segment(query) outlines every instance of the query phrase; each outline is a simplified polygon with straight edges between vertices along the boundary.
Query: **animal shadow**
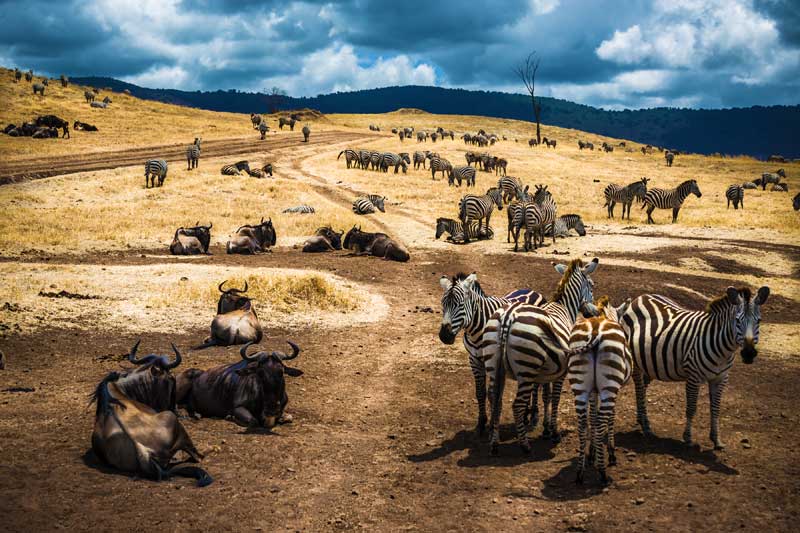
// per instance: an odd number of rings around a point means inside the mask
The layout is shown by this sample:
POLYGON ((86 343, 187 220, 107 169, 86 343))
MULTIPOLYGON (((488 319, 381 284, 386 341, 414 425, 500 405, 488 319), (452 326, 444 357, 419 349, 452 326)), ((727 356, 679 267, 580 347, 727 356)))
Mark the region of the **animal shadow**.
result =
POLYGON ((711 471, 728 475, 738 475, 739 471, 723 463, 712 449, 702 450, 696 447, 687 446, 682 440, 654 435, 645 435, 637 430, 622 433, 617 433, 615 438, 619 456, 619 448, 633 451, 639 454, 651 454, 668 455, 686 462, 706 466, 711 471))

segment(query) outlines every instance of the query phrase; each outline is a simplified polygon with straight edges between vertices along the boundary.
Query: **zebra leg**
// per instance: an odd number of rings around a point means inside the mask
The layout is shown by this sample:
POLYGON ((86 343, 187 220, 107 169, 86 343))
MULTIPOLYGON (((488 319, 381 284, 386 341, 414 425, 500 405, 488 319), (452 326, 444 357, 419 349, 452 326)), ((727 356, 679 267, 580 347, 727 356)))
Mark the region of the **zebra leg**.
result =
POLYGON ((606 454, 607 450, 609 433, 608 432, 608 420, 613 418, 614 406, 612 397, 610 406, 607 402, 607 398, 602 400, 597 417, 593 422, 597 422, 594 429, 595 459, 595 467, 599 470, 601 485, 608 485, 612 480, 607 474, 606 454))
POLYGON ((564 377, 561 377, 560 379, 552 383, 551 399, 552 403, 551 408, 551 421, 550 419, 551 426, 550 437, 553 443, 559 443, 561 440, 561 436, 558 429, 558 410, 562 388, 563 387, 564 377))
POLYGON ((532 391, 530 407, 526 415, 526 419, 528 426, 529 431, 534 429, 538 425, 539 417, 539 411, 538 402, 539 390, 541 387, 541 385, 535 382, 532 391))
POLYGON ((543 429, 542 438, 549 438, 550 436, 551 422, 550 424, 551 416, 551 388, 549 383, 542 384, 543 419, 543 429))
POLYGON ((615 441, 614 424, 615 416, 614 412, 615 408, 615 402, 616 398, 614 398, 611 407, 610 414, 607 421, 607 444, 608 462, 608 466, 615 466, 617 463, 615 451, 615 441))
POLYGON ((633 375, 635 387, 637 410, 637 422, 645 435, 652 435, 646 408, 646 391, 649 381, 638 366, 634 366, 633 375))
POLYGON ((490 430, 491 431, 490 444, 490 455, 498 455, 499 451, 499 425, 502 409, 502 401, 505 383, 505 369, 502 362, 498 356, 496 361, 497 367, 496 372, 492 367, 487 367, 490 377, 490 396, 492 400, 491 405, 490 430))
POLYGON ((595 442, 595 438, 597 430, 597 421, 598 405, 599 399, 596 391, 592 391, 589 396, 589 423, 588 436, 589 450, 586 456, 588 464, 594 464, 597 447, 595 442))
POLYGON ((726 373, 722 378, 714 382, 709 383, 710 414, 711 418, 710 439, 713 442, 715 451, 725 449, 725 445, 719 437, 719 417, 722 395, 728 382, 728 374, 726 373))
POLYGON ((527 426, 525 422, 525 414, 529 405, 532 388, 532 383, 528 383, 518 382, 518 387, 515 399, 512 405, 517 433, 518 442, 524 453, 531 453, 531 447, 527 435, 527 426))
POLYGON ((690 376, 686 382, 686 423, 683 438, 684 442, 688 445, 692 445, 692 425, 693 419, 696 413, 697 399, 700 383, 690 376))
POLYGON ((575 482, 579 484, 583 483, 584 473, 586 462, 587 423, 587 403, 591 401, 589 393, 583 391, 575 396, 575 408, 578 421, 578 434, 579 438, 578 459, 578 469, 575 482))
POLYGON ((673 214, 672 223, 674 223, 677 221, 678 213, 680 209, 680 207, 676 207, 674 208, 673 209, 673 214))
POLYGON ((615 204, 612 200, 607 203, 607 209, 608 215, 607 213, 607 218, 612 218, 613 220, 613 209, 615 204))
POLYGON ((475 388, 476 400, 478 404, 478 420, 476 428, 476 432, 480 435, 484 435, 486 430, 487 417, 486 410, 486 369, 483 360, 471 351, 469 353, 469 362, 475 383, 475 388))

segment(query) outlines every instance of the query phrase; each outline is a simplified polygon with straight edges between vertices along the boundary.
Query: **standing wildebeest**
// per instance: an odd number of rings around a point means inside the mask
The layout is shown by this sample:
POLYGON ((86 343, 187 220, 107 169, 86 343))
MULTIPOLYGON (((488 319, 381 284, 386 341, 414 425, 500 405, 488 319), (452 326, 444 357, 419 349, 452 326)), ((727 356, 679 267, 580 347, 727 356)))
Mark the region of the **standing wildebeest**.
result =
POLYGON ((199 487, 208 486, 213 480, 203 468, 172 463, 172 459, 177 452, 182 451, 188 454, 191 462, 197 463, 203 458, 175 414, 171 411, 157 412, 144 404, 129 398, 122 392, 118 382, 120 374, 112 371, 100 382, 91 396, 91 400, 97 404, 92 439, 92 449, 100 460, 122 471, 138 473, 152 479, 160 480, 177 474, 195 478, 199 487))
POLYGON ((262 119, 261 115, 253 113, 252 112, 250 116, 253 129, 258 129, 259 127, 262 123, 262 119))
POLYGON ((22 75, 21 71, 17 68, 15 68, 14 77, 15 75, 15 83, 21 81, 22 75))
POLYGON ((296 121, 294 118, 291 118, 279 117, 279 129, 283 130, 282 129, 284 125, 289 125, 291 132, 292 130, 293 132, 296 121))
POLYGON ((67 87, 69 82, 69 81, 68 77, 63 74, 60 75, 60 80, 62 87, 67 87))
POLYGON ((302 133, 304 137, 304 142, 308 142, 309 138, 311 132, 309 127, 305 124, 302 129, 302 133))
POLYGON ((410 256, 407 250, 399 243, 383 233, 369 233, 361 231, 360 227, 354 226, 346 235, 344 240, 343 247, 347 249, 352 250, 355 255, 371 255, 396 261, 405 262, 409 260, 410 256))
POLYGON ((94 92, 88 90, 84 92, 84 96, 86 100, 87 103, 93 102, 95 100, 95 96, 94 92))
POLYGON ((295 359, 300 352, 300 348, 291 341, 287 341, 293 350, 291 355, 274 351, 270 353, 261 351, 249 356, 246 351, 253 342, 249 342, 240 349, 241 362, 215 367, 205 371, 197 369, 189 369, 178 375, 179 403, 185 405, 190 415, 199 414, 203 416, 222 418, 229 416, 239 425, 246 427, 263 427, 269 429, 273 427, 283 418, 285 408, 288 403, 285 384, 285 375, 295 377, 303 375, 302 371, 285 365, 285 361, 295 359))
POLYGON ((258 128, 260 135, 260 139, 263 140, 266 138, 266 135, 269 130, 269 128, 266 123, 266 121, 260 123, 258 127, 258 128))
POLYGON ((313 253, 333 251, 342 249, 342 237, 344 232, 336 232, 329 226, 318 228, 315 235, 306 240, 303 247, 302 252, 309 253, 313 253))
POLYGON ((176 346, 172 343, 172 348, 175 355, 174 361, 170 361, 167 356, 150 354, 137 359, 136 356, 141 340, 138 340, 132 348, 127 359, 130 363, 135 364, 136 368, 122 374, 116 383, 122 393, 130 399, 144 404, 158 412, 167 411, 176 411, 176 383, 171 371, 181 364, 182 357, 176 346))
POLYGON ((27 82, 31 82, 33 78, 33 73, 32 69, 28 69, 30 70, 25 73, 25 79, 27 82))
POLYGON ((530 148, 537 146, 538 145, 538 141, 536 139, 531 138, 528 142, 530 148))
POLYGON ((213 226, 213 223, 208 226, 200 226, 198 221, 194 227, 185 228, 181 227, 176 230, 173 240, 170 246, 170 253, 173 255, 191 255, 208 254, 208 250, 210 242, 210 231, 213 226))
POLYGON ((766 190, 766 185, 770 183, 776 184, 780 183, 781 178, 787 178, 784 170, 782 168, 773 173, 763 173, 760 182, 761 187, 762 185, 762 190, 766 190))
POLYGON ((40 83, 36 83, 32 85, 33 92, 34 96, 38 92, 41 96, 45 96, 44 95, 45 86, 40 83))
POLYGON ((40 127, 44 126, 57 128, 63 131, 62 137, 66 138, 70 138, 69 126, 68 122, 54 115, 46 115, 40 116, 35 120, 36 125, 40 127))
POLYGON ((269 247, 276 245, 276 233, 270 218, 266 223, 262 216, 261 221, 258 225, 245 225, 238 228, 234 236, 227 242, 226 251, 229 254, 254 254, 259 252, 270 251, 269 247))
POLYGON ((667 150, 665 153, 665 157, 666 165, 670 168, 673 164, 675 153, 671 151, 667 150))
POLYGON ((249 287, 245 284, 244 290, 230 289, 223 291, 224 281, 218 286, 221 293, 218 303, 217 314, 211 323, 210 336, 206 338, 202 344, 193 349, 198 350, 214 346, 226 346, 242 344, 250 342, 260 342, 263 335, 262 328, 250 298, 244 295, 249 287))

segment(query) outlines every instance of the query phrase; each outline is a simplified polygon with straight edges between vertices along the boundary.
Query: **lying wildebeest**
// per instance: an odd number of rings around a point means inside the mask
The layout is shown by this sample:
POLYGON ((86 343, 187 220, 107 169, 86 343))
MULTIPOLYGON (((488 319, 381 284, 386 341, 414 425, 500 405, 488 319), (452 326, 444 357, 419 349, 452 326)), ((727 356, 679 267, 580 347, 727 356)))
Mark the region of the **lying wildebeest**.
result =
POLYGON ((63 132, 62 136, 65 138, 70 138, 69 126, 68 122, 54 115, 44 115, 36 118, 35 123, 38 126, 44 126, 57 128, 62 130, 63 132))
POLYGON ((116 383, 121 392, 128 398, 148 406, 157 412, 168 411, 176 411, 176 383, 171 371, 181 364, 182 357, 176 346, 172 343, 172 348, 175 354, 175 360, 171 362, 167 356, 150 354, 137 359, 136 356, 141 340, 138 340, 132 348, 127 359, 137 367, 133 370, 121 374, 116 383))
POLYGON ((317 228, 316 234, 305 241, 302 251, 308 253, 313 253, 333 251, 342 249, 341 239, 344 232, 336 232, 329 226, 317 228))
POLYGON ((86 100, 87 103, 93 102, 95 98, 95 93, 88 90, 84 92, 84 96, 86 100))
POLYGON ((404 262, 408 261, 410 258, 409 252, 402 245, 383 233, 369 233, 361 231, 360 227, 354 226, 346 235, 344 240, 343 247, 347 249, 352 250, 355 255, 371 255, 397 261, 404 262))
POLYGON ((238 228, 234 236, 227 242, 226 251, 229 254, 253 254, 264 251, 270 251, 269 247, 276 245, 276 233, 270 218, 266 223, 262 218, 260 224, 256 225, 245 225, 238 228))
POLYGON ((284 417, 284 410, 288 402, 285 383, 285 375, 296 377, 302 375, 302 371, 285 365, 285 361, 296 358, 301 349, 293 342, 288 341, 293 350, 291 355, 274 351, 270 353, 261 351, 249 356, 246 351, 253 342, 248 343, 239 350, 242 360, 236 363, 215 367, 205 371, 197 369, 189 369, 178 375, 179 404, 184 405, 191 416, 198 414, 209 417, 224 417, 231 416, 236 423, 245 427, 263 427, 269 429, 275 426, 284 417))
POLYGON ((170 253, 173 255, 192 255, 209 254, 208 250, 210 242, 210 231, 213 226, 213 222, 208 226, 200 226, 198 221, 195 226, 186 228, 181 227, 176 230, 173 240, 170 246, 170 253))
POLYGON ((111 372, 100 382, 91 396, 91 401, 97 404, 92 440, 92 449, 100 460, 119 470, 140 474, 152 479, 160 480, 176 475, 196 478, 198 487, 208 486, 213 480, 206 471, 197 466, 183 465, 171 461, 177 452, 182 451, 188 454, 190 462, 198 463, 203 457, 197 450, 185 429, 180 423, 175 413, 168 411, 158 413, 146 405, 127 397, 117 383, 121 376, 116 372, 111 372))
POLYGON ((36 83, 32 85, 33 92, 34 96, 38 92, 42 96, 44 96, 45 85, 44 85, 40 83, 36 83))
POLYGON ((73 125, 73 129, 80 131, 94 132, 99 131, 96 126, 78 121, 75 121, 73 125))
POLYGON ((45 138, 58 138, 59 136, 58 130, 56 128, 46 127, 40 127, 32 134, 32 138, 42 139, 45 138))
POLYGON ((250 298, 244 295, 249 287, 245 284, 244 290, 233 289, 223 290, 224 282, 219 285, 221 295, 218 302, 217 313, 211 324, 211 335, 205 339, 203 343, 193 349, 197 350, 215 346, 226 346, 242 344, 250 342, 260 342, 263 335, 262 328, 250 298))

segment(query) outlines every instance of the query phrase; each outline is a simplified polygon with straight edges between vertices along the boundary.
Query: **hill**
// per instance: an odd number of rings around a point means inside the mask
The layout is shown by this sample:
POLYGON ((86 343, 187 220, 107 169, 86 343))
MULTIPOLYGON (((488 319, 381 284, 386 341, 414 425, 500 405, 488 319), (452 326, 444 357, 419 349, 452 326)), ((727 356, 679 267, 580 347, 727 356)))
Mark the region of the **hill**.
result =
MULTIPOLYGON (((704 110, 665 108, 616 111, 605 110, 554 98, 541 97, 542 122, 549 125, 581 130, 602 135, 704 154, 750 155, 764 159, 773 153, 792 158, 800 158, 800 145, 793 141, 793 135, 800 127, 800 106, 778 106, 704 110)), ((385 113, 401 108, 416 108, 436 114, 471 115, 530 120, 531 114, 529 97, 519 94, 417 86, 403 86, 338 93, 299 98, 285 97, 281 105, 282 109, 313 108, 325 113, 385 113)), ((92 77, 75 79, 78 83, 98 87, 109 87, 119 91, 127 89, 140 98, 211 110, 244 113, 265 112, 269 106, 266 94, 233 90, 208 92, 145 88, 110 78, 92 77)))

